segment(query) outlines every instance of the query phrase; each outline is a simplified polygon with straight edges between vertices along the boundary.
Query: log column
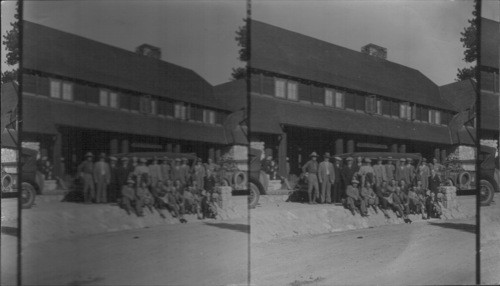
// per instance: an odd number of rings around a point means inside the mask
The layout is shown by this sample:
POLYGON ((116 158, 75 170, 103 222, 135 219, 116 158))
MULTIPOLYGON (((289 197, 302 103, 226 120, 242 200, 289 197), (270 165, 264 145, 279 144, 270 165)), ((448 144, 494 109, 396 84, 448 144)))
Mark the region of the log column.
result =
POLYGON ((335 155, 343 154, 344 152, 344 140, 340 138, 335 140, 335 155))
POLYGON ((347 141, 347 153, 352 153, 354 152, 355 144, 354 140, 351 139, 347 141))
POLYGON ((286 169, 287 145, 287 134, 283 133, 280 137, 278 149, 278 170, 280 175, 284 177, 286 177, 287 176, 286 171, 287 167, 286 169))

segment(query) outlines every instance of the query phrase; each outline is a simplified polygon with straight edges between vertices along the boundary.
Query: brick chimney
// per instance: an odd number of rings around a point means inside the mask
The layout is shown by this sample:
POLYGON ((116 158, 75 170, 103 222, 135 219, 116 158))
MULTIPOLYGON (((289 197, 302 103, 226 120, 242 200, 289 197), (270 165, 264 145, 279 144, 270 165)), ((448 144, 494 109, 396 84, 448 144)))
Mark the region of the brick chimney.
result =
POLYGON ((387 59, 387 49, 383 47, 371 43, 366 45, 361 48, 361 52, 372 56, 384 59, 387 59))
POLYGON ((158 47, 153 46, 148 44, 142 44, 136 48, 136 53, 141 54, 141 55, 151 57, 157 59, 161 59, 161 49, 158 47))

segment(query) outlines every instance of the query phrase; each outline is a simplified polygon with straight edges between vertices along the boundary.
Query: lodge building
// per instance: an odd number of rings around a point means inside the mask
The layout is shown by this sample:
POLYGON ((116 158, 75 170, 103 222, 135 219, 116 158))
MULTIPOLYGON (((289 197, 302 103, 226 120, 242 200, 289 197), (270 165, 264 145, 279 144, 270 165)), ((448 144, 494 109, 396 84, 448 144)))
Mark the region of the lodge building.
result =
MULTIPOLYGON (((258 21, 252 20, 251 29, 250 92, 250 142, 264 142, 267 153, 278 159, 280 171, 285 169, 287 156, 290 161, 291 173, 298 173, 312 151, 338 154, 359 151, 417 152, 428 158, 435 157, 441 161, 459 145, 474 145, 473 137, 463 133, 475 134, 474 123, 469 121, 468 111, 473 103, 470 98, 476 98, 472 81, 461 82, 439 87, 419 71, 387 60, 388 51, 384 48, 373 44, 366 45, 358 52, 307 36, 258 21), (461 105, 454 105, 450 101, 457 93, 465 97, 461 105)), ((224 98, 228 109, 235 110, 245 105, 245 81, 239 80, 214 87, 218 96, 224 98)))
MULTIPOLYGON (((194 152, 204 159, 219 157, 222 149, 229 145, 247 142, 235 142, 225 127, 225 121, 231 112, 223 108, 214 95, 212 86, 194 71, 161 60, 161 50, 149 45, 142 45, 134 52, 118 48, 72 34, 30 22, 24 20, 23 81, 23 142, 38 142, 42 155, 47 155, 52 162, 59 162, 61 157, 66 158, 66 168, 70 173, 87 152, 112 154, 126 152, 153 151, 194 152)), ((58 164, 54 164, 56 175, 58 164)))

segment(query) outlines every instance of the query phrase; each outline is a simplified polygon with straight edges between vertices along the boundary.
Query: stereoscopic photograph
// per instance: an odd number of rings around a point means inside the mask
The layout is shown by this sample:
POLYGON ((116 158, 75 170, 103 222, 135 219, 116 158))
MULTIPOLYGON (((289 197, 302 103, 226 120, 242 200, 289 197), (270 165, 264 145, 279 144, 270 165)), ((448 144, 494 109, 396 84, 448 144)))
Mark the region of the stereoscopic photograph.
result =
POLYGON ((445 285, 496 284, 500 283, 499 133, 499 53, 500 1, 418 1, 270 0, 104 1, 2 1, 2 140, 1 285, 445 285))

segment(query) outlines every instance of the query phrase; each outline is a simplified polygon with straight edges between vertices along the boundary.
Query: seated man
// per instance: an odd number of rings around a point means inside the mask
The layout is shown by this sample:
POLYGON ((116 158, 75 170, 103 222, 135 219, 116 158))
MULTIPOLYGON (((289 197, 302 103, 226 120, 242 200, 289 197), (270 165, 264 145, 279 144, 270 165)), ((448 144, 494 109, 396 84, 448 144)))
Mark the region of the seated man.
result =
POLYGON ((131 178, 130 177, 127 181, 127 185, 122 186, 121 193, 122 197, 121 201, 122 207, 124 207, 128 215, 129 213, 129 216, 132 210, 132 204, 134 204, 136 208, 136 215, 140 214, 139 213, 138 204, 136 203, 135 186, 135 181, 131 178))
POLYGON ((351 185, 348 185, 346 191, 347 201, 347 205, 353 215, 355 215, 355 211, 359 211, 358 207, 360 207, 360 212, 361 216, 367 216, 367 212, 365 202, 361 197, 359 193, 358 186, 359 182, 357 179, 353 179, 351 183, 351 185))
POLYGON ((392 192, 389 190, 387 181, 383 180, 380 185, 377 185, 376 192, 377 195, 381 206, 381 209, 384 214, 385 218, 390 218, 387 212, 387 210, 392 204, 392 192))
POLYGON ((139 186, 136 190, 136 195, 137 199, 136 204, 136 208, 138 211, 137 215, 141 217, 144 216, 143 211, 143 206, 147 206, 151 213, 152 211, 153 213, 154 202, 154 198, 148 189, 146 176, 143 175, 139 186))
POLYGON ((372 187, 370 182, 369 181, 365 181, 365 185, 361 190, 360 194, 362 198, 365 202, 366 207, 368 207, 372 206, 372 207, 376 213, 378 213, 377 206, 379 204, 379 200, 372 187))
POLYGON ((177 193, 172 181, 173 180, 168 180, 167 179, 166 184, 167 185, 163 184, 162 191, 160 194, 160 198, 161 202, 160 204, 162 207, 166 207, 168 211, 172 214, 173 217, 179 218, 182 223, 184 219, 179 205, 178 204, 177 199, 175 194, 177 193))
POLYGON ((431 191, 427 191, 428 195, 426 201, 426 206, 427 218, 432 218, 430 217, 436 218, 440 218, 442 214, 442 210, 440 205, 439 204, 435 194, 431 191))
POLYGON ((393 206, 397 212, 398 216, 399 217, 403 217, 406 224, 407 223, 411 223, 411 220, 407 217, 409 212, 409 200, 407 195, 402 191, 400 187, 397 187, 395 192, 393 196, 393 206))

